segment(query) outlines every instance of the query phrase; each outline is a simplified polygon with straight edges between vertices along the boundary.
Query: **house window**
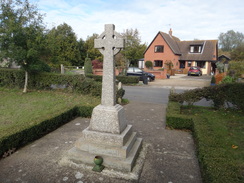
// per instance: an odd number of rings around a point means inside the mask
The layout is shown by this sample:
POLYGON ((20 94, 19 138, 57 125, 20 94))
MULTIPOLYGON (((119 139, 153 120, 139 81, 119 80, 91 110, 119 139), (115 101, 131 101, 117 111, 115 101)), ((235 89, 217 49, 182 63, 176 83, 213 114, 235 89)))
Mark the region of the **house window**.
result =
POLYGON ((154 67, 162 67, 163 65, 163 61, 161 60, 155 60, 154 63, 154 67))
POLYGON ((155 46, 155 53, 160 52, 164 52, 164 46, 160 45, 159 46, 155 46))
POLYGON ((180 67, 181 69, 185 68, 185 61, 180 61, 180 67))
POLYGON ((202 51, 202 45, 191 45, 190 48, 190 53, 201 53, 202 51))
POLYGON ((187 67, 191 67, 192 62, 187 62, 187 67))
POLYGON ((206 66, 206 62, 204 61, 198 61, 197 64, 197 66, 201 68, 205 68, 206 66))

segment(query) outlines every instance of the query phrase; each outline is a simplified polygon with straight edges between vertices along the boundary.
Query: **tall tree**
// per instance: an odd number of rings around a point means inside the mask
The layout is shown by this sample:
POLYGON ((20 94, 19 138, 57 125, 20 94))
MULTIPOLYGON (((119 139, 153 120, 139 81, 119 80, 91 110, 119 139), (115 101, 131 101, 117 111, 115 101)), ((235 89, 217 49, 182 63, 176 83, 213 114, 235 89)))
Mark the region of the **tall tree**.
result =
POLYGON ((43 35, 44 26, 42 21, 43 17, 37 10, 36 6, 29 3, 28 0, 1 0, 0 19, 0 55, 1 59, 7 59, 11 62, 15 62, 22 67, 21 68, 25 70, 25 83, 23 92, 27 92, 27 86, 29 73, 35 71, 39 71, 44 69, 46 65, 40 60, 40 56, 42 51, 43 41, 44 36, 43 35))
POLYGON ((81 65, 81 60, 79 48, 79 44, 77 40, 77 38, 72 28, 72 27, 65 23, 53 28, 48 32, 46 41, 47 41, 48 48, 50 52, 49 55, 49 64, 53 67, 59 68, 60 64, 68 65, 68 66, 72 65, 76 66, 81 65))
POLYGON ((135 66, 137 66, 137 61, 145 56, 143 54, 146 48, 146 44, 141 44, 140 35, 139 37, 139 32, 136 28, 135 30, 131 29, 126 29, 126 31, 121 35, 124 37, 125 41, 125 48, 122 52, 122 53, 124 57, 127 61, 127 64, 135 66))
POLYGON ((57 68, 61 65, 60 64, 68 65, 68 66, 72 65, 76 66, 81 65, 81 57, 79 49, 79 46, 76 35, 72 29, 72 27, 65 23, 53 28, 53 29, 48 32, 46 42, 47 40, 47 45, 50 52, 49 59, 49 64, 57 68))
POLYGON ((224 51, 231 51, 244 43, 244 35, 242 33, 233 31, 234 30, 230 30, 225 33, 221 33, 218 38, 219 40, 219 47, 224 51))
POLYGON ((87 51, 87 57, 91 58, 91 60, 93 60, 97 59, 101 61, 102 61, 102 57, 103 59, 102 55, 98 49, 94 48, 94 40, 98 38, 99 35, 95 33, 91 36, 88 36, 85 42, 85 47, 87 51))
POLYGON ((231 56, 231 60, 238 61, 243 61, 244 63, 244 44, 242 44, 240 45, 236 48, 232 50, 230 54, 231 56))
POLYGON ((87 50, 85 46, 85 41, 82 39, 81 38, 78 42, 78 48, 81 56, 81 60, 80 64, 83 65, 84 65, 85 59, 87 56, 87 50))

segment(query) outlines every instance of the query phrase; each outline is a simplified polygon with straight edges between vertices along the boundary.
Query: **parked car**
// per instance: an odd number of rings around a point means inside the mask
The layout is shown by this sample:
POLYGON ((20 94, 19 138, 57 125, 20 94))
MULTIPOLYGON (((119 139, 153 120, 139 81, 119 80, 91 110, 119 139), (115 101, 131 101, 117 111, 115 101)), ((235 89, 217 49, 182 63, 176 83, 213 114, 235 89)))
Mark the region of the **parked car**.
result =
POLYGON ((202 71, 201 71, 200 67, 194 66, 192 68, 191 66, 188 72, 188 76, 194 75, 201 76, 202 75, 202 71))
POLYGON ((143 71, 140 69, 136 67, 129 67, 127 71, 127 76, 140 76, 140 81, 143 81, 143 77, 144 75, 147 76, 148 80, 148 81, 152 81, 155 80, 155 75, 147 72, 143 71))

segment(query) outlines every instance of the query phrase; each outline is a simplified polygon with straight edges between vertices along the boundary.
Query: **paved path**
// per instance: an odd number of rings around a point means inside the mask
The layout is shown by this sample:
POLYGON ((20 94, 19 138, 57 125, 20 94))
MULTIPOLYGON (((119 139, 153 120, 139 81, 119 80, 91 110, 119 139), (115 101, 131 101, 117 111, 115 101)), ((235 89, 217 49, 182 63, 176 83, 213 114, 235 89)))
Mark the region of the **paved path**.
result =
MULTIPOLYGON (((164 183, 201 183, 201 177, 199 168, 195 153, 195 146, 191 134, 183 131, 169 130, 165 129, 165 120, 166 106, 165 102, 160 102, 156 103, 151 100, 135 100, 131 99, 131 103, 125 106, 125 114, 129 124, 133 124, 133 128, 138 134, 138 136, 143 138, 144 149, 148 149, 146 154, 144 150, 145 159, 138 180, 133 179, 134 174, 110 174, 109 170, 105 170, 101 173, 96 173, 88 169, 81 168, 77 169, 61 165, 61 159, 69 149, 73 147, 74 143, 81 135, 81 131, 89 125, 89 119, 83 118, 77 118, 42 138, 24 147, 9 157, 0 160, 0 183, 16 182, 27 183, 60 183, 64 182, 73 183, 94 183, 99 182, 110 183, 121 183, 132 182, 149 183, 153 182, 164 183)), ((145 93, 140 97, 145 98, 144 94, 150 97, 150 93, 145 93)))

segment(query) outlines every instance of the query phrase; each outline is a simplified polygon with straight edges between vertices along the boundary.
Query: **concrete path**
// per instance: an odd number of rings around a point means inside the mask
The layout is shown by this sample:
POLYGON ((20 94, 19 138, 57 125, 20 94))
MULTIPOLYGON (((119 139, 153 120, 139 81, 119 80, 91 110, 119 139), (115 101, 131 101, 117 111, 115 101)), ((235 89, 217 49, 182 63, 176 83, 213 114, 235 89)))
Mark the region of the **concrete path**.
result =
POLYGON ((129 182, 152 183, 202 183, 198 162, 195 153, 195 146, 191 134, 188 132, 165 129, 165 122, 166 104, 160 103, 151 103, 150 101, 142 102, 132 100, 130 104, 124 106, 128 124, 132 124, 134 131, 138 133, 138 136, 143 138, 143 152, 140 156, 144 161, 137 163, 142 165, 139 169, 139 178, 135 173, 125 174, 106 169, 101 174, 91 171, 92 167, 78 168, 63 166, 62 159, 67 151, 73 147, 75 141, 81 136, 81 131, 89 125, 89 119, 83 118, 77 118, 42 138, 20 149, 12 155, 4 159, 0 159, 0 183, 11 183, 15 182, 28 183, 60 183, 64 182, 71 183, 95 183, 99 182, 110 183, 124 183, 129 182))

